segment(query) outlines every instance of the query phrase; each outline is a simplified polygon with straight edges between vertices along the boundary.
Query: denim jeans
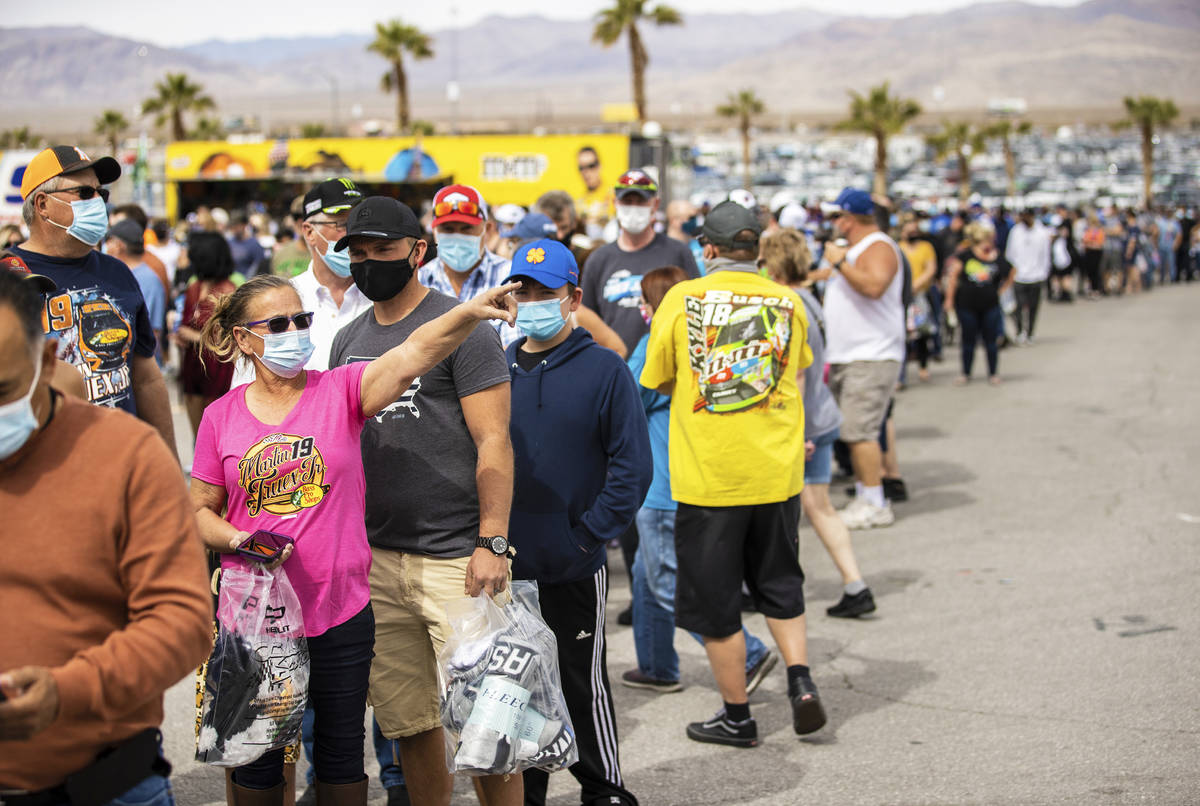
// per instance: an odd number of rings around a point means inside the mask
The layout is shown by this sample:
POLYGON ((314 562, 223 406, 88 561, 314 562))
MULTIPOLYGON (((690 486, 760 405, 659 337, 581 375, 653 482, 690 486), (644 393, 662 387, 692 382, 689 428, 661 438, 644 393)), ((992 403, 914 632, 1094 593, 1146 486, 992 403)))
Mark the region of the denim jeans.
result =
POLYGON ((380 770, 380 783, 384 790, 399 786, 405 786, 405 780, 400 761, 398 740, 390 739, 384 736, 377 720, 373 720, 373 743, 380 770))
POLYGON ((168 778, 157 774, 148 777, 108 803, 107 806, 174 806, 173 792, 168 778))
POLYGON ((998 366, 998 340, 1004 329, 1003 314, 1001 306, 997 305, 983 312, 971 308, 961 307, 957 309, 961 335, 962 375, 969 378, 972 370, 977 341, 982 340, 987 359, 989 376, 995 376, 998 366))
MULTIPOLYGON (((642 673, 659 680, 675 681, 679 679, 679 659, 673 643, 675 630, 674 607, 677 568, 674 537, 675 511, 641 508, 636 516, 639 544, 633 567, 633 630, 639 669, 642 673)), ((767 654, 766 645, 743 627, 747 650, 747 672, 767 654)), ((694 639, 703 645, 702 636, 690 633, 694 639)))
MULTIPOLYGON (((368 682, 374 643, 374 616, 369 603, 357 615, 321 635, 308 639, 310 662, 309 699, 313 713, 313 765, 316 779, 329 784, 355 783, 364 777, 363 747, 365 738, 364 728, 368 682)), ((235 769, 234 782, 251 789, 269 789, 282 781, 283 748, 267 753, 255 761, 235 769)))

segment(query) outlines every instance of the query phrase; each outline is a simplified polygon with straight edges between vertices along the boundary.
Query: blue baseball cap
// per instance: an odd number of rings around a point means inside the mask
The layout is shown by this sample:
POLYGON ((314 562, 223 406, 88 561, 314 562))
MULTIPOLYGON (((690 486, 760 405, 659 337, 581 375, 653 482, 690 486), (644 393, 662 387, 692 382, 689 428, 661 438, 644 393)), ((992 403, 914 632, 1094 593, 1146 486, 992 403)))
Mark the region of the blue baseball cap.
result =
POLYGON ((521 241, 526 241, 550 237, 554 237, 557 233, 557 227, 553 220, 544 214, 536 212, 532 212, 523 216, 513 228, 499 232, 502 238, 515 238, 521 241))
POLYGON ((579 271, 575 258, 569 249, 557 240, 543 238, 522 245, 513 256, 511 264, 511 274, 502 282, 507 283, 518 277, 528 277, 551 289, 557 289, 568 283, 579 285, 579 271))
POLYGON ((872 215, 874 211, 874 204, 869 193, 865 191, 850 187, 846 187, 840 193, 834 202, 829 205, 821 205, 825 210, 860 215, 872 215))

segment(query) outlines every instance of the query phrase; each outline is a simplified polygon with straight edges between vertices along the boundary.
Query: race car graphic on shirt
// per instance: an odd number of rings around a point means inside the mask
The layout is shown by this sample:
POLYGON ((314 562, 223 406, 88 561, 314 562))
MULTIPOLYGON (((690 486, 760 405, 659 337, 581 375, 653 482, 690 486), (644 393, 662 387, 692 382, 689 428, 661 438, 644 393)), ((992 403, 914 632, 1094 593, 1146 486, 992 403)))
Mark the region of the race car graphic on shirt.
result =
POLYGON ((693 403, 693 412, 705 411, 722 414, 743 411, 765 403, 777 387, 787 365, 792 332, 791 322, 794 311, 793 303, 786 298, 736 294, 725 290, 708 290, 703 297, 685 297, 685 307, 689 362, 697 381, 698 393, 693 403))
POLYGON ((47 300, 43 316, 44 331, 59 340, 58 357, 78 368, 83 375, 90 402, 114 407, 131 393, 129 361, 134 338, 131 315, 122 309, 116 300, 95 287, 72 290, 52 296, 47 300))
POLYGON ((290 515, 319 505, 332 486, 324 483, 326 464, 312 436, 276 433, 265 437, 250 447, 238 462, 239 484, 247 494, 246 504, 248 516, 256 517, 263 512, 278 515, 290 515))
POLYGON ((643 275, 639 274, 634 275, 627 269, 622 269, 613 273, 605 282, 602 295, 606 301, 614 303, 623 308, 636 308, 641 300, 641 282, 643 275))

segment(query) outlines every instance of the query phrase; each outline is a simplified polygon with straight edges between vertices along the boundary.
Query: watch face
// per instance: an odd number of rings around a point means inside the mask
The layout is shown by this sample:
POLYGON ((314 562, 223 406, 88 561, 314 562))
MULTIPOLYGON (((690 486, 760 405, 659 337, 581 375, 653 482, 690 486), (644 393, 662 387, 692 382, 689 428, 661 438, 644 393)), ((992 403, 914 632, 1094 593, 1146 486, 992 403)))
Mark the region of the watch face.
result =
POLYGON ((508 549, 508 542, 505 537, 498 536, 491 538, 491 550, 498 555, 502 555, 506 553, 508 549))

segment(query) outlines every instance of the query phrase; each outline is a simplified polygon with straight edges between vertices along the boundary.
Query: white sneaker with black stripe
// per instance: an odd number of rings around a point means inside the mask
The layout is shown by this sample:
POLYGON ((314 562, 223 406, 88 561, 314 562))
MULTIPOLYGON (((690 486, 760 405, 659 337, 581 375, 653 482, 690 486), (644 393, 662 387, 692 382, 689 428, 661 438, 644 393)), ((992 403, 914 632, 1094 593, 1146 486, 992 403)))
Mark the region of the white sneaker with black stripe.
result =
POLYGON ((713 743, 739 747, 756 747, 758 743, 756 721, 751 717, 741 722, 734 722, 729 720, 723 708, 707 721, 690 723, 686 728, 687 737, 697 742, 713 743))

